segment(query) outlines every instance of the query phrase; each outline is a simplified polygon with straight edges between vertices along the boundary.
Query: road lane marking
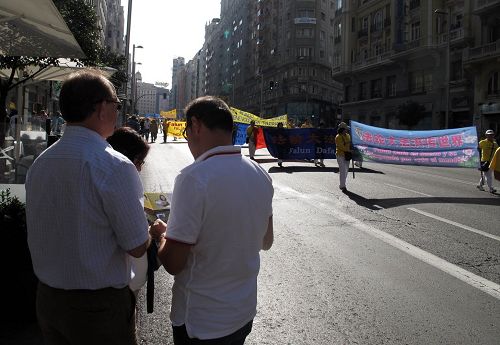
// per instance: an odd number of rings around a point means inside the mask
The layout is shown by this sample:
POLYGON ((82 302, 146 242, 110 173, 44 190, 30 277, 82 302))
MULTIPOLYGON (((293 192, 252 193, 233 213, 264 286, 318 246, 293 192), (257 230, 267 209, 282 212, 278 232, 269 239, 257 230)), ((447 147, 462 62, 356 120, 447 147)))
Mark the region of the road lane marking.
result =
POLYGON ((390 184, 385 183, 385 185, 400 189, 404 190, 417 194, 429 197, 434 197, 431 195, 423 193, 410 189, 409 189, 402 187, 390 184))
MULTIPOLYGON (((340 212, 335 212, 332 206, 318 200, 318 196, 310 195, 305 195, 287 186, 275 182, 274 180, 273 184, 275 188, 287 193, 297 196, 312 207, 320 208, 325 212, 338 219, 369 235, 379 239, 391 246, 404 252, 423 262, 428 264, 460 280, 469 285, 482 291, 499 300, 500 300, 500 285, 486 279, 466 270, 439 257, 423 250, 385 232, 364 223, 356 218, 340 212)), ((329 199, 330 202, 336 201, 329 199)))
POLYGON ((408 210, 412 211, 431 218, 450 224, 469 231, 475 233, 479 234, 483 236, 488 237, 495 240, 500 241, 500 237, 468 226, 453 221, 430 213, 413 208, 408 208, 408 210))

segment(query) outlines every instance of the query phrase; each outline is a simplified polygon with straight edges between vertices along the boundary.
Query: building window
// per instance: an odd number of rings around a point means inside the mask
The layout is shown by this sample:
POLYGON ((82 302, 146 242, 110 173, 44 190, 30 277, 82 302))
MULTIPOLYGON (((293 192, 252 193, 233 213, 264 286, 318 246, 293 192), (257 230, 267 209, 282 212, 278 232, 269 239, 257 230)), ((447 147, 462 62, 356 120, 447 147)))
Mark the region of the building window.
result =
POLYGON ((382 80, 380 79, 376 79, 371 81, 370 92, 371 90, 371 98, 378 98, 382 97, 382 80))
POLYGON ((346 102, 350 102, 351 100, 351 91, 352 87, 349 85, 347 86, 345 86, 344 98, 346 102))
POLYGON ((297 56, 300 57, 309 57, 313 56, 313 48, 309 47, 301 47, 297 49, 297 56))
POLYGON ((456 61, 451 64, 451 80, 462 80, 463 78, 463 74, 462 61, 460 60, 461 61, 456 61))
POLYGON ((356 27, 355 22, 356 24, 356 20, 353 16, 351 19, 351 32, 355 32, 356 31, 356 27))
POLYGON ((424 84, 423 75, 422 71, 418 71, 414 72, 410 72, 410 92, 413 93, 422 93, 424 90, 424 84))
POLYGON ((499 72, 495 72, 491 74, 491 75, 488 82, 488 95, 497 95, 499 92, 499 72))
POLYGON ((372 30, 373 31, 378 31, 382 30, 383 26, 383 18, 382 11, 377 11, 373 17, 372 30))
POLYGON ((338 38, 342 36, 342 30, 341 23, 337 23, 334 28, 334 34, 335 38, 338 38))
POLYGON ((387 97, 392 97, 396 96, 396 76, 388 76, 386 80, 386 91, 387 97))
POLYGON ((302 18, 315 18, 315 10, 313 9, 298 9, 297 13, 297 17, 302 18))
POLYGON ((367 83, 365 82, 360 82, 359 85, 359 100, 365 100, 367 97, 367 83))
POLYGON ((302 29, 297 29, 296 33, 296 37, 299 38, 313 38, 314 36, 314 29, 310 28, 300 28, 302 29))
POLYGON ((326 35, 325 31, 320 31, 320 40, 323 41, 326 39, 326 35))
POLYGON ((411 24, 411 33, 410 39, 411 41, 415 41, 420 39, 420 22, 416 22, 411 24))
POLYGON ((433 77, 432 73, 429 72, 424 75, 424 91, 431 91, 433 88, 433 77))
POLYGON ((337 0, 337 10, 342 9, 342 0, 337 0))

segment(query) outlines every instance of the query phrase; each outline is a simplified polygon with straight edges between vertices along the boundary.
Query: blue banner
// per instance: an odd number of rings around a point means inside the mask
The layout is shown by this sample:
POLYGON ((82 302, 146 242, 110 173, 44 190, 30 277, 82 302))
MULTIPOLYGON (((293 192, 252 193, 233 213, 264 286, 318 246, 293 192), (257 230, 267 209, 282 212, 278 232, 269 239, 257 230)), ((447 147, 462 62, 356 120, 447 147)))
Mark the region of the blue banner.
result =
POLYGON ((374 127, 351 121, 351 136, 354 147, 359 150, 364 159, 382 163, 452 167, 466 167, 477 168, 479 164, 477 133, 475 127, 470 127, 442 130, 413 131, 395 130, 374 127))
POLYGON ((281 128, 264 128, 264 135, 268 151, 273 157, 285 160, 316 159, 329 159, 336 158, 335 153, 336 148, 335 143, 336 129, 295 128, 291 129, 281 128))
POLYGON ((233 145, 245 145, 246 141, 246 130, 249 125, 250 124, 235 123, 233 124, 236 126, 236 130, 233 134, 233 145))

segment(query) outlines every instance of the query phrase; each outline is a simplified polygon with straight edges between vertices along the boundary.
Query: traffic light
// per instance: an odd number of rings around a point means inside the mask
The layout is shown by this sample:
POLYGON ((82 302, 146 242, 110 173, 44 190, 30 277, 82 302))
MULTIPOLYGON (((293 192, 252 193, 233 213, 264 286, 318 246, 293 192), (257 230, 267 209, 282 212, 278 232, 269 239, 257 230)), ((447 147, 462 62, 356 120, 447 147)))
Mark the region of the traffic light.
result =
POLYGON ((270 90, 272 90, 275 86, 275 82, 271 80, 270 83, 270 90))

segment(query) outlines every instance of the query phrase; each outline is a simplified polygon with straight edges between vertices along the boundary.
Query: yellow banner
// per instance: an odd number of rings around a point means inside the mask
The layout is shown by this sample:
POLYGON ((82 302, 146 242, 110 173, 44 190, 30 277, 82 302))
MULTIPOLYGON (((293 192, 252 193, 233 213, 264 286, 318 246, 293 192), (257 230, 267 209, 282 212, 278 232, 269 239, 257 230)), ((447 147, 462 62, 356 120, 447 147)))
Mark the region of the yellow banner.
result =
POLYGON ((160 116, 164 118, 172 119, 176 119, 177 118, 176 109, 173 109, 169 111, 160 111, 160 116))
POLYGON ((272 127, 277 127, 278 123, 282 122, 285 128, 288 124, 288 115, 282 115, 277 117, 266 119, 261 118, 254 114, 237 109, 231 107, 230 109, 233 115, 233 121, 241 123, 248 124, 253 120, 257 126, 272 127))
POLYGON ((183 138, 183 136, 182 134, 186 126, 186 122, 184 121, 180 122, 169 121, 168 131, 168 135, 179 138, 183 138))

